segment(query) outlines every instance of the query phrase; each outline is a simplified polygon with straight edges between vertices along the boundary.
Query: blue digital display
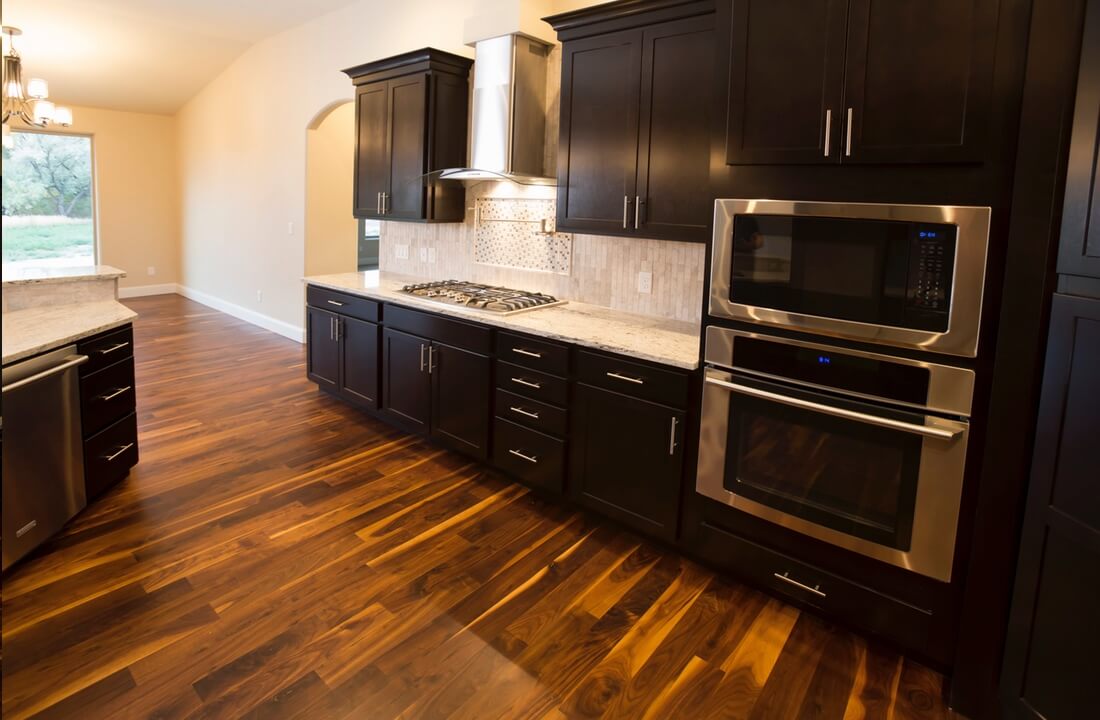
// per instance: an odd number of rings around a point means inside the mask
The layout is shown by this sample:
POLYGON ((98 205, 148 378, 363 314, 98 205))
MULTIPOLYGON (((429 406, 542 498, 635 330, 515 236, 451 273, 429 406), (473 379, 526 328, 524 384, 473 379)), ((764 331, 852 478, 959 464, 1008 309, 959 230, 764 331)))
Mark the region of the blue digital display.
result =
POLYGON ((818 355, 817 360, 818 364, 823 365, 827 365, 831 364, 831 358, 823 355, 818 355))
POLYGON ((936 238, 938 235, 938 231, 919 231, 919 238, 936 238))

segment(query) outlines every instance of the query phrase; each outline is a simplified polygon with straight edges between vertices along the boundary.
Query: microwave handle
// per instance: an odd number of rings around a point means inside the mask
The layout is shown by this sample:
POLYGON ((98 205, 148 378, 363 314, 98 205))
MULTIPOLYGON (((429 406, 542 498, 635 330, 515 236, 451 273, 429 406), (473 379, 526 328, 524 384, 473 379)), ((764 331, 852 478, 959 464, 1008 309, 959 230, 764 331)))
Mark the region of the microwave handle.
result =
POLYGON ((704 382, 741 394, 833 416, 941 440, 953 440, 963 431, 916 424, 832 406, 725 381, 710 377, 706 377, 704 382))

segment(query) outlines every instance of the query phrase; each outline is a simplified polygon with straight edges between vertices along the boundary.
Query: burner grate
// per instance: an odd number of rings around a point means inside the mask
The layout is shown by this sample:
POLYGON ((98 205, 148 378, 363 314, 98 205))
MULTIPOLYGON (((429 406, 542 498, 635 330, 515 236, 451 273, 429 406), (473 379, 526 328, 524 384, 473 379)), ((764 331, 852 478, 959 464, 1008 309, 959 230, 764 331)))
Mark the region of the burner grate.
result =
POLYGON ((528 292, 501 287, 463 281, 448 280, 406 285, 401 291, 438 302, 469 307, 500 314, 509 314, 551 306, 565 304, 551 295, 528 292))

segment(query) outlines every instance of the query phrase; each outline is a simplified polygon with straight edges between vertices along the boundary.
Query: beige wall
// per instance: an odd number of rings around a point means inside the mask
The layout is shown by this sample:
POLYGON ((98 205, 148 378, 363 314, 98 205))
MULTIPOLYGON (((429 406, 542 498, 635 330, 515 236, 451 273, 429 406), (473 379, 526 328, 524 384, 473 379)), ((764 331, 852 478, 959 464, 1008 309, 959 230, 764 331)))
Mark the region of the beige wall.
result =
POLYGON ((356 234, 359 224, 352 214, 355 122, 354 103, 348 102, 338 106, 322 117, 316 127, 307 130, 305 256, 305 275, 313 275, 356 271, 358 266, 356 234))
POLYGON ((122 288, 179 282, 180 276, 180 233, 179 192, 176 151, 176 119, 170 116, 115 111, 73 106, 74 125, 66 131, 92 135, 95 166, 95 195, 99 262, 125 270, 129 274, 119 282, 122 288), (149 276, 147 267, 155 267, 157 274, 149 276))

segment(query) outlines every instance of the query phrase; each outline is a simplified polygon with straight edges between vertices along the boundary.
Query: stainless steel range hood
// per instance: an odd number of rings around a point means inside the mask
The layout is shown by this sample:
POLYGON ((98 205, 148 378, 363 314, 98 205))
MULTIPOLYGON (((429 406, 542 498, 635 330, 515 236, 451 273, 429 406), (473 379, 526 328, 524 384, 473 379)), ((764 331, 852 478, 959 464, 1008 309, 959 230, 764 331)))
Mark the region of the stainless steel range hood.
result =
POLYGON ((546 90, 548 45, 525 35, 511 34, 476 42, 471 143, 471 167, 442 170, 440 178, 479 182, 489 180, 504 180, 530 185, 555 185, 557 180, 547 176, 544 167, 546 116, 546 90))

